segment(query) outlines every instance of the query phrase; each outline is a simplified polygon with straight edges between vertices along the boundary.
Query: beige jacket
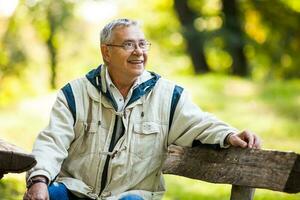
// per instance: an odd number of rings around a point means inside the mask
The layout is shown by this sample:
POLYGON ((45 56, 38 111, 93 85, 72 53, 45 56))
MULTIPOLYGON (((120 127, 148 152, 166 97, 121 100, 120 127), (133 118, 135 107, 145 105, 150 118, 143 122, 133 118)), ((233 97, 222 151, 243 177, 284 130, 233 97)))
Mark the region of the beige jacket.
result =
POLYGON ((183 89, 153 73, 145 71, 141 77, 142 84, 134 90, 131 99, 122 113, 115 112, 113 101, 107 90, 105 80, 105 70, 100 66, 90 72, 84 77, 73 81, 68 84, 59 92, 51 113, 49 125, 38 135, 33 148, 33 153, 37 160, 37 165, 27 173, 27 178, 39 175, 44 175, 50 180, 64 183, 66 187, 79 197, 88 197, 94 199, 117 199, 121 196, 130 193, 138 194, 147 199, 161 199, 165 189, 161 172, 162 165, 166 157, 167 147, 171 144, 183 146, 191 146, 194 140, 198 140, 206 144, 217 144, 224 148, 223 142, 228 133, 238 131, 211 115, 200 110, 196 105, 192 103, 183 89), (117 143, 112 152, 108 151, 114 127, 116 115, 121 115, 125 130, 123 135, 117 143), (109 159, 107 178, 104 190, 100 193, 102 174, 106 159, 109 159))

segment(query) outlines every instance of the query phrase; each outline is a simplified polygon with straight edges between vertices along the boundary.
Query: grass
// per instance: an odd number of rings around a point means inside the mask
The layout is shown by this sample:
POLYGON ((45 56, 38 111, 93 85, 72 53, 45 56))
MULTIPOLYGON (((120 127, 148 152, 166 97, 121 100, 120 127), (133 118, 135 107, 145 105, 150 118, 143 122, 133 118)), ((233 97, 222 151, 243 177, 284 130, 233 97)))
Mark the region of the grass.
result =
MULTIPOLYGON (((300 136, 299 132, 300 128, 300 80, 287 81, 283 82, 255 83, 249 80, 212 74, 202 76, 173 76, 169 77, 187 89, 196 103, 204 110, 214 113, 218 117, 240 129, 248 129, 259 134, 263 141, 263 148, 268 149, 275 149, 285 151, 294 151, 300 154, 300 136)), ((29 151, 30 151, 34 140, 39 130, 46 126, 51 106, 55 98, 53 93, 46 96, 23 100, 16 104, 0 109, 0 138, 5 139, 29 151)), ((194 200, 192 199, 218 200, 229 199, 230 191, 230 186, 226 185, 212 184, 180 177, 166 175, 166 180, 167 192, 163 200, 194 200)), ((0 200, 4 200, 21 199, 25 189, 24 182, 24 174, 19 175, 9 175, 0 181, 0 200)), ((255 196, 255 200, 300 200, 300 194, 290 194, 258 189, 255 196)))
MULTIPOLYGON (((205 182, 192 180, 187 178, 170 175, 165 175, 165 178, 167 187, 167 191, 163 199, 164 200, 230 200, 231 185, 215 184, 205 182)), ((255 193, 254 200, 300 200, 300 194, 285 194, 285 193, 266 190, 260 189, 256 189, 255 193)))

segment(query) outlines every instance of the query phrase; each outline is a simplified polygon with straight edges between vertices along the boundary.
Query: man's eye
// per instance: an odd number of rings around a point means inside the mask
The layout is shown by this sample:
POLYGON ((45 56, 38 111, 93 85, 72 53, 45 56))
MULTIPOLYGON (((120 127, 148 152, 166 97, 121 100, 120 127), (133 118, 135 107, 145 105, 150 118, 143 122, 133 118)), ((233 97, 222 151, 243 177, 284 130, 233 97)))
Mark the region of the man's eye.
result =
POLYGON ((126 47, 130 47, 128 48, 134 47, 134 43, 128 42, 126 43, 124 43, 125 48, 126 47))
POLYGON ((147 43, 145 42, 140 42, 139 44, 139 48, 140 46, 142 48, 147 46, 147 43))

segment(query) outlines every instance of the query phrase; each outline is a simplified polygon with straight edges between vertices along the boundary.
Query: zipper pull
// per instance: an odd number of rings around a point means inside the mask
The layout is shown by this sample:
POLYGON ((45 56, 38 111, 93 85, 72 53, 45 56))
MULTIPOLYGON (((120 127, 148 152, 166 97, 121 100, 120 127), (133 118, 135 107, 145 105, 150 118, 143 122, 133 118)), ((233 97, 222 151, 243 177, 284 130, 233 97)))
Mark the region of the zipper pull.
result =
POLYGON ((113 151, 111 155, 111 159, 115 159, 114 158, 118 152, 116 149, 115 151, 113 151))
POLYGON ((126 114, 126 110, 124 108, 124 116, 125 120, 127 116, 126 114))

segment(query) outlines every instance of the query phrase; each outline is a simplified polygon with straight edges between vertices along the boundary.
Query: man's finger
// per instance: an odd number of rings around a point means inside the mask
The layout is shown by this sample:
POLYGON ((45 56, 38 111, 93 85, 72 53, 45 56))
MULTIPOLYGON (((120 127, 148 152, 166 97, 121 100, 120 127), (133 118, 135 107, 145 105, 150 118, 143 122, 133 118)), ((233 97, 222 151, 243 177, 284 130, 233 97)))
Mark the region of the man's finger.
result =
POLYGON ((244 148, 248 147, 247 146, 247 142, 244 141, 240 138, 238 138, 237 141, 237 146, 244 148))
POLYGON ((245 138, 248 143, 248 147, 251 148, 253 147, 254 142, 254 138, 253 134, 249 133, 251 132, 245 131, 244 134, 245 138))
POLYGON ((261 147, 261 142, 259 138, 255 135, 254 136, 254 141, 253 148, 260 149, 261 147))
POLYGON ((243 141, 238 135, 234 135, 230 136, 229 140, 231 145, 233 146, 245 148, 247 147, 247 142, 243 141))

